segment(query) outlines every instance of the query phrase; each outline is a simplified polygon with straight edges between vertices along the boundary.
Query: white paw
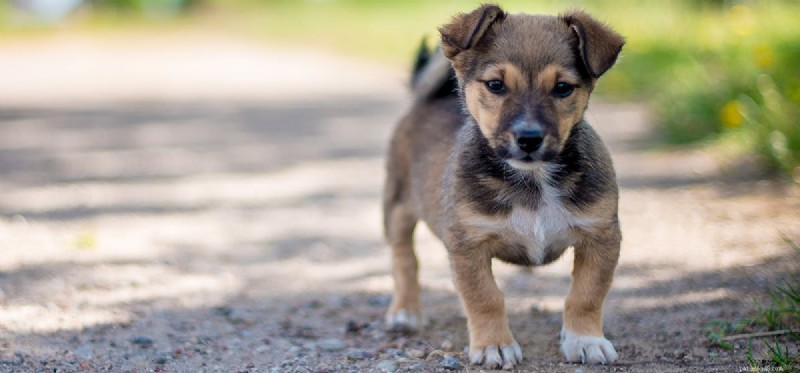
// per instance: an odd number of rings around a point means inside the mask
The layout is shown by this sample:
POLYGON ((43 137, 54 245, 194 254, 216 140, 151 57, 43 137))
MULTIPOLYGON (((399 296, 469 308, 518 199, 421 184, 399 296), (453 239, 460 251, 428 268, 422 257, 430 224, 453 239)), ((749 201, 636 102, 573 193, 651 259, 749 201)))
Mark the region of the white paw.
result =
POLYGON ((398 311, 386 313, 386 328, 391 331, 406 333, 411 333, 419 331, 424 325, 424 319, 422 315, 415 312, 404 310, 398 310, 398 311))
POLYGON ((610 341, 603 337, 593 336, 585 336, 562 328, 561 337, 561 351, 568 362, 578 362, 586 364, 609 364, 613 363, 618 359, 618 355, 610 341))
POLYGON ((483 348, 470 348, 469 356, 471 364, 476 365, 483 364, 484 367, 492 369, 494 368, 511 369, 516 365, 521 363, 523 358, 521 348, 515 341, 514 343, 500 347, 494 345, 483 348))

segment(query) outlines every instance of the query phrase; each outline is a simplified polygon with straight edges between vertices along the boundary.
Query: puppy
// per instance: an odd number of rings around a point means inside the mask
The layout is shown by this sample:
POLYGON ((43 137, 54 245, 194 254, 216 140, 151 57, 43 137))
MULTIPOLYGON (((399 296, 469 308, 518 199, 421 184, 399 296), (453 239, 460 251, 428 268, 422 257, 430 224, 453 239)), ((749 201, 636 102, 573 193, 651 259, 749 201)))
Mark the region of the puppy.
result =
POLYGON ((483 5, 469 13, 457 15, 441 29, 441 49, 431 56, 422 48, 413 79, 415 101, 409 113, 400 121, 391 140, 384 196, 384 219, 386 239, 391 247, 394 296, 386 317, 388 329, 414 332, 423 325, 417 262, 412 238, 416 223, 422 219, 443 242, 448 250, 455 287, 466 312, 470 339, 469 356, 471 364, 509 368, 522 362, 522 352, 509 327, 502 294, 492 275, 491 258, 526 266, 547 264, 559 258, 568 247, 575 247, 572 283, 565 305, 560 349, 569 362, 612 363, 619 358, 613 346, 603 335, 603 305, 618 259, 621 236, 617 212, 618 192, 610 155, 600 138, 583 118, 595 81, 614 65, 625 39, 582 11, 572 11, 558 17, 507 13, 495 5, 483 5))

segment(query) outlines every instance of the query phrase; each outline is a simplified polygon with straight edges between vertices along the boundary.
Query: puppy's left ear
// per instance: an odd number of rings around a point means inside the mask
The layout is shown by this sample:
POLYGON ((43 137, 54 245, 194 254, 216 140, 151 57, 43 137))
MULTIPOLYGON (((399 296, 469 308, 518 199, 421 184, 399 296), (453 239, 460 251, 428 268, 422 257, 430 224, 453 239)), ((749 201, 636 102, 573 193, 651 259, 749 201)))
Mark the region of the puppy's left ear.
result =
POLYGON ((579 10, 574 10, 560 16, 570 27, 577 36, 579 43, 579 52, 585 66, 589 74, 594 78, 598 78, 614 65, 621 50, 625 42, 624 38, 609 27, 596 20, 584 12, 579 10))

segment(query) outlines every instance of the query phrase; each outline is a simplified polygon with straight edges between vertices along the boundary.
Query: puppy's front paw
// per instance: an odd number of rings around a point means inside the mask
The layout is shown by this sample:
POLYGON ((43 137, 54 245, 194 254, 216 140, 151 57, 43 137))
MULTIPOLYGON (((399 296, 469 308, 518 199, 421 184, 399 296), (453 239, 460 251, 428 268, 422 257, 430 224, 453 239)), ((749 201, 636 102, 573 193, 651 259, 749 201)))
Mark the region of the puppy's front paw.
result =
POLYGON ((404 333, 413 333, 418 331, 423 327, 424 323, 423 317, 420 313, 401 309, 396 311, 389 311, 386 316, 386 328, 390 331, 404 333))
POLYGON ((482 364, 487 368, 495 368, 510 369, 521 362, 523 358, 521 349, 517 342, 501 346, 495 345, 491 345, 484 347, 477 347, 471 346, 469 355, 471 364, 476 365, 482 364))
POLYGON ((584 336, 568 330, 563 329, 561 333, 561 351, 568 362, 578 362, 586 364, 609 364, 613 363, 618 359, 618 355, 610 341, 603 337, 595 336, 584 336))

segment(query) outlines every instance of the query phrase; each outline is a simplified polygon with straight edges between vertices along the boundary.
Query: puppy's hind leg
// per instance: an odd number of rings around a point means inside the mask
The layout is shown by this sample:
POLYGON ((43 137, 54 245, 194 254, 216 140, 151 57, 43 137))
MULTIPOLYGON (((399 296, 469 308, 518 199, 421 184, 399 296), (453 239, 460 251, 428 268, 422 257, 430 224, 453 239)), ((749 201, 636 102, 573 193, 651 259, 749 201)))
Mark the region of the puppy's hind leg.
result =
POLYGON ((386 238, 392 250, 392 272, 394 283, 393 299, 386 316, 387 329, 394 331, 408 333, 417 331, 424 325, 420 302, 420 288, 418 280, 418 262, 414 251, 413 238, 413 233, 418 219, 410 212, 405 203, 394 201, 386 201, 384 208, 384 218, 386 238))

